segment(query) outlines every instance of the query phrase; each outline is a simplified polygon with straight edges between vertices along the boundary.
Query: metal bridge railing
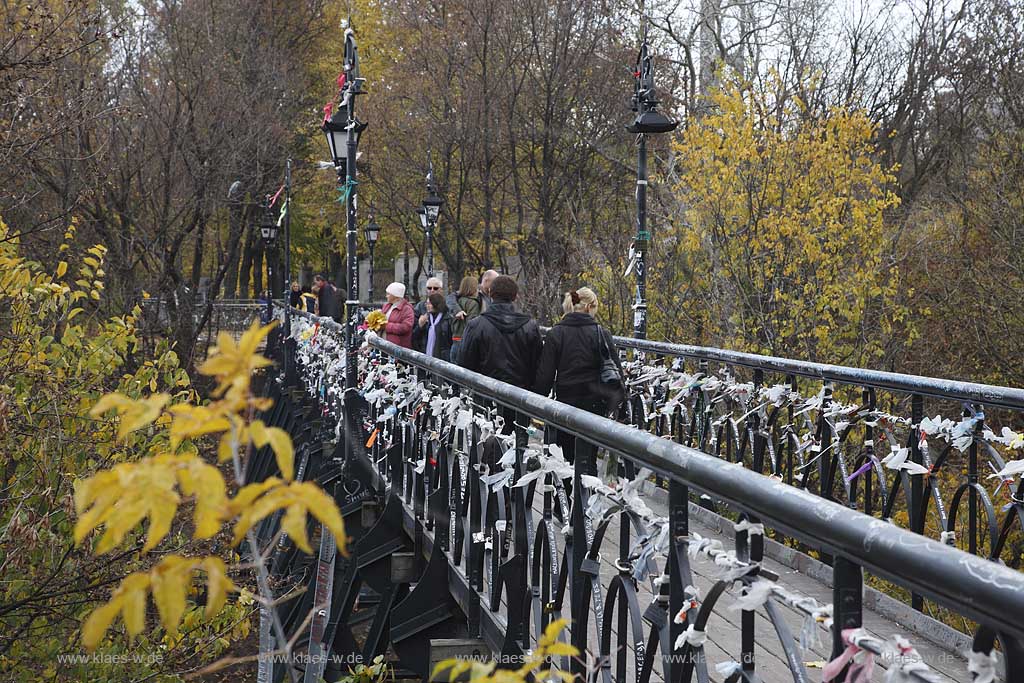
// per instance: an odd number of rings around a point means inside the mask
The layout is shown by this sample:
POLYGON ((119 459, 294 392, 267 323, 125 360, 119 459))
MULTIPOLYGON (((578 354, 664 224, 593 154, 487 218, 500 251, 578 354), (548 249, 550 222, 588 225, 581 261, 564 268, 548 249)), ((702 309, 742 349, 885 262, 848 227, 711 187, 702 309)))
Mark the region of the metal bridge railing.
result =
MULTIPOLYGON (((559 615, 571 616, 570 642, 603 664, 592 671, 581 658, 562 663, 581 677, 646 683, 657 666, 667 681, 709 680, 703 645, 708 619, 725 591, 735 588, 744 599, 740 652, 728 680, 756 681, 756 615, 771 620, 795 681, 810 680, 792 632, 772 604, 780 599, 831 627, 833 658, 850 649, 885 654, 889 645, 860 631, 864 572, 879 576, 977 623, 971 666, 985 668, 998 638, 1008 681, 1024 680, 1024 624, 1017 618, 1024 606, 1024 576, 1010 568, 921 536, 750 468, 667 439, 701 437, 696 428, 654 434, 608 420, 369 336, 363 360, 361 397, 347 396, 341 418, 354 421, 363 436, 346 463, 325 455, 307 475, 332 484, 354 538, 350 555, 333 570, 335 595, 323 617, 338 630, 314 630, 308 641, 331 651, 371 657, 389 647, 407 669, 428 674, 432 641, 452 637, 450 625, 512 662, 534 647, 545 626, 559 615), (816 605, 791 593, 762 564, 764 527, 777 530, 832 558, 833 605, 816 605), (734 552, 689 533, 688 501, 701 493, 740 512, 734 552), (343 632, 361 585, 372 587, 380 602, 364 645, 348 644, 343 632), (668 485, 669 518, 655 518, 636 493, 645 469, 657 473, 668 485), (692 556, 710 557, 723 569, 713 591, 691 610, 692 556), (600 549, 612 519, 620 521, 618 572, 605 596, 600 579, 600 549), (595 476, 598 450, 620 456, 623 476, 614 489, 595 476), (650 582, 654 598, 642 613, 636 597, 639 582, 650 582), (532 423, 544 424, 546 444, 538 444, 532 423), (596 639, 590 636, 589 613, 596 619, 596 639), (625 661, 627 639, 635 660, 625 661), (618 647, 611 643, 614 622, 618 647)), ((332 423, 329 365, 341 356, 316 345, 316 335, 341 332, 332 320, 310 329, 309 316, 298 316, 292 327, 300 394, 332 423)), ((297 424, 284 391, 280 409, 266 420, 297 424)), ((904 680, 937 680, 925 666, 906 668, 904 680)), ((767 440, 752 428, 753 452, 767 447, 767 440)), ((324 595, 317 571, 310 595, 324 595)), ((302 609, 291 609, 292 625, 303 623, 302 609)))
MULTIPOLYGON (((632 379, 628 420, 657 434, 672 434, 677 440, 731 462, 742 462, 749 468, 949 544, 1018 567, 1024 548, 1024 498, 1012 461, 1024 445, 1024 436, 1012 430, 1024 421, 1024 390, 800 361, 716 349, 616 337, 618 348, 643 353, 630 366, 632 379)), ((916 609, 928 608, 917 593, 911 601, 916 609)))

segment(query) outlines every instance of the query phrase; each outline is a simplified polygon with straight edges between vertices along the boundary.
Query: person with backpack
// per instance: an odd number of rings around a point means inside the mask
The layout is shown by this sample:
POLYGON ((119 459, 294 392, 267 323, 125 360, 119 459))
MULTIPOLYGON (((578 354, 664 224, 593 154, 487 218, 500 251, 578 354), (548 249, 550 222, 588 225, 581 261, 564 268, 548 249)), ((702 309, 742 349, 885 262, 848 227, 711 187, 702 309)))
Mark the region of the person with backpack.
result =
POLYGON ((449 309, 455 308, 452 320, 452 337, 451 362, 458 363, 458 354, 468 322, 480 315, 482 311, 482 305, 479 295, 477 279, 472 276, 465 276, 462 280, 458 290, 453 297, 455 306, 449 305, 449 309))

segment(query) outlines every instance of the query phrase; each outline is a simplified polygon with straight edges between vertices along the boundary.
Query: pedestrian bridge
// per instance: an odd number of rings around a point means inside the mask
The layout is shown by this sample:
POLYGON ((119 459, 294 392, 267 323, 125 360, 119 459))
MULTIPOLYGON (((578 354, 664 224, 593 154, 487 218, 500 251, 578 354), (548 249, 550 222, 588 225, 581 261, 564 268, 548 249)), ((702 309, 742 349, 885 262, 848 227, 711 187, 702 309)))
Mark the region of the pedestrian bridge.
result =
MULTIPOLYGON (((350 538, 347 556, 337 552, 330 534, 320 534, 319 556, 310 558, 297 551, 272 517, 259 530, 281 600, 261 613, 261 651, 286 656, 260 659, 260 681, 339 679, 353 665, 383 655, 399 677, 425 679, 437 661, 453 657, 487 658, 514 667, 535 647, 548 624, 562 617, 571 620, 562 636, 581 656, 555 658, 554 665, 594 683, 713 681, 1024 681, 1024 576, 1016 570, 1024 542, 1018 462, 1012 461, 1024 438, 1011 429, 1024 409, 1024 391, 623 338, 616 338, 629 379, 629 398, 617 423, 382 341, 371 333, 358 354, 359 388, 346 393, 343 329, 333 321, 292 314, 289 335, 272 336, 267 352, 279 362, 264 386, 276 403, 261 419, 289 430, 296 445, 297 477, 316 481, 339 501, 350 538)), ((258 450, 247 467, 250 482, 275 474, 273 454, 258 450)))

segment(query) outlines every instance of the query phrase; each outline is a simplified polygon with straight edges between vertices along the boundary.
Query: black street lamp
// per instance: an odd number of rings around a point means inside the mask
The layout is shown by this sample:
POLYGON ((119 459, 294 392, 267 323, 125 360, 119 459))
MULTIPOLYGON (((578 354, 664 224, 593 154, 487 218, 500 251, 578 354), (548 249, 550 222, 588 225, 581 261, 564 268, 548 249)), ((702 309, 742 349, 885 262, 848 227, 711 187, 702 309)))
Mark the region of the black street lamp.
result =
POLYGON ((380 227, 376 222, 373 214, 371 214, 370 221, 364 228, 364 235, 367 242, 369 253, 368 293, 367 297, 370 304, 373 305, 374 301, 374 253, 375 245, 379 237, 380 227))
POLYGON ((430 161, 426 181, 427 196, 423 199, 422 206, 418 211, 420 215, 421 224, 426 234, 426 241, 427 277, 435 276, 433 257, 433 236, 444 200, 438 196, 434 182, 432 161, 430 161))
POLYGON ((268 293, 266 323, 273 319, 272 310, 275 293, 274 289, 273 254, 278 232, 277 222, 272 214, 270 198, 268 196, 263 203, 263 212, 260 224, 260 231, 264 246, 264 251, 267 267, 267 289, 268 293))
MULTIPOLYGON (((345 305, 345 322, 347 354, 345 378, 346 393, 357 386, 357 359, 356 320, 358 313, 359 298, 356 212, 357 206, 356 160, 358 139, 367 126, 355 117, 355 97, 363 93, 364 79, 360 77, 357 50, 353 31, 350 27, 345 33, 343 77, 340 81, 339 108, 330 118, 325 117, 322 127, 328 142, 332 159, 342 184, 347 211, 346 241, 347 259, 347 295, 345 305)), ((351 435, 346 434, 346 449, 351 448, 351 435)))
POLYGON ((631 268, 635 270, 637 283, 634 310, 634 338, 646 338, 647 328, 646 273, 645 254, 650 237, 646 224, 646 196, 648 181, 646 135, 670 132, 679 124, 656 110, 658 103, 654 87, 653 71, 648 45, 646 21, 644 19, 642 41, 635 73, 635 89, 632 101, 632 110, 638 113, 633 123, 626 128, 629 132, 637 134, 638 153, 636 191, 637 215, 637 230, 631 256, 631 268))

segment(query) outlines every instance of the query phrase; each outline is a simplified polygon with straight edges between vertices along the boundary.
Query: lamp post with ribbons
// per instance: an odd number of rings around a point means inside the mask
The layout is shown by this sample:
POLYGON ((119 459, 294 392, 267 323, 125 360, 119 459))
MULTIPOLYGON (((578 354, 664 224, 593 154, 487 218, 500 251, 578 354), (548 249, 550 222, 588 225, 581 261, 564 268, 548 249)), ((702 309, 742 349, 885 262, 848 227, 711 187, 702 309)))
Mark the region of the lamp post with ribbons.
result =
MULTIPOLYGON (((282 297, 290 297, 292 279, 291 269, 290 211, 291 169, 292 161, 289 157, 286 161, 285 186, 285 197, 282 209, 282 215, 284 231, 284 287, 282 297)), ((291 307, 286 299, 285 314, 285 337, 290 339, 291 331, 291 307)))
POLYGON ((635 120, 627 127, 628 131, 637 135, 638 158, 637 163, 636 199, 637 212, 636 227, 637 231, 630 255, 630 267, 636 273, 636 290, 634 304, 634 338, 646 338, 647 328, 646 265, 645 258, 650 236, 647 226, 647 192, 648 180, 646 135, 672 132, 679 124, 657 111, 658 100, 655 93, 653 71, 647 34, 647 25, 645 16, 642 20, 642 41, 635 72, 635 86, 631 109, 637 114, 635 120))
POLYGON ((345 304, 346 356, 346 391, 356 388, 357 378, 356 355, 357 351, 356 328, 359 302, 357 226, 356 222, 357 202, 357 192, 356 165, 358 141, 367 124, 360 122, 355 116, 355 101, 357 96, 365 93, 363 87, 365 80, 360 77, 354 31, 350 28, 345 31, 344 70, 338 81, 340 89, 338 111, 329 117, 325 116, 323 127, 342 188, 347 213, 346 236, 346 283, 347 294, 345 304))

